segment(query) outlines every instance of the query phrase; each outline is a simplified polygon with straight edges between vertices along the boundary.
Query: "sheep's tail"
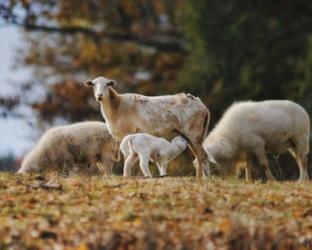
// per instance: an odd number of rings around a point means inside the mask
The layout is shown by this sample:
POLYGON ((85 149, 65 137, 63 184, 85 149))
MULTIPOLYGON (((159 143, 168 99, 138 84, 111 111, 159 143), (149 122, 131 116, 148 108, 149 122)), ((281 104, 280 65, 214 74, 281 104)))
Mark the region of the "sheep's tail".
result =
POLYGON ((210 114, 208 110, 205 116, 204 124, 203 129, 203 136, 202 140, 204 141, 208 134, 208 130, 210 119, 210 114))

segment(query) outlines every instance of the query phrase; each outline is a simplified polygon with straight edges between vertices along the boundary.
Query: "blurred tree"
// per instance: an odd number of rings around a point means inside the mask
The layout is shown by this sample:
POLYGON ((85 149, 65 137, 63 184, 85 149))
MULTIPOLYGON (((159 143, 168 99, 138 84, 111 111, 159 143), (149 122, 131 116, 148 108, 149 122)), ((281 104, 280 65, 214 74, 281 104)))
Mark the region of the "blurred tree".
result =
POLYGON ((10 116, 20 116, 15 112, 15 108, 19 105, 19 98, 18 96, 14 97, 1 97, 0 95, 0 117, 4 118, 10 116))
POLYGON ((207 102, 215 118, 220 116, 226 107, 236 100, 251 99, 255 100, 270 99, 292 99, 303 104, 311 114, 312 109, 311 105, 312 41, 312 2, 303 0, 263 1, 258 0, 250 1, 205 0, 200 1, 186 0, 183 7, 182 21, 185 33, 189 43, 189 54, 184 64, 184 68, 180 75, 179 82, 179 88, 200 94, 207 102))
POLYGON ((5 0, 0 3, 0 14, 4 23, 10 23, 23 27, 25 31, 25 45, 19 52, 18 62, 21 67, 27 66, 33 68, 33 77, 25 82, 22 87, 23 93, 23 102, 28 104, 37 111, 40 119, 51 123, 56 119, 60 118, 72 121, 94 118, 102 119, 97 106, 90 90, 81 86, 82 82, 88 78, 103 75, 119 80, 124 84, 120 86, 123 90, 136 91, 146 94, 151 94, 174 92, 177 73, 181 67, 185 53, 182 36, 178 29, 176 21, 176 7, 179 0, 164 0, 160 1, 144 0, 103 0, 99 1, 91 0, 86 1, 78 0, 59 1, 55 0, 37 0, 31 1, 19 0, 13 1, 5 0), (34 88, 44 90, 45 96, 40 98, 32 98, 34 88))
POLYGON ((288 0, 271 2, 256 0, 239 2, 210 0, 196 1, 162 0, 158 1, 146 0, 69 0, 65 1, 49 0, 5 0, 0 3, 0 14, 4 23, 12 23, 21 27, 28 31, 25 35, 26 44, 20 52, 19 62, 21 66, 28 66, 33 68, 33 78, 23 85, 24 90, 42 87, 47 90, 44 98, 32 100, 23 97, 38 113, 41 119, 52 122, 55 118, 63 118, 73 121, 95 117, 100 118, 98 109, 91 96, 91 91, 78 85, 87 78, 103 74, 123 82, 123 91, 134 91, 151 95, 187 91, 201 96, 212 112, 215 122, 226 107, 236 100, 249 99, 292 99, 301 103, 311 112, 312 38, 312 2, 303 0, 295 1, 288 0))

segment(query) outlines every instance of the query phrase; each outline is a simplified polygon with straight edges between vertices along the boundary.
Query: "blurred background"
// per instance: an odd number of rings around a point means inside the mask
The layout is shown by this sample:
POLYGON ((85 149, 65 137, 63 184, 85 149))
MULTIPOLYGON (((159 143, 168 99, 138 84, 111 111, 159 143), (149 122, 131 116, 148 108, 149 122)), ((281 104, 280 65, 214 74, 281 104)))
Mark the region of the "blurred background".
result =
POLYGON ((82 86, 82 81, 102 75, 119 81, 118 90, 122 92, 135 92, 147 95, 173 94, 179 92, 189 92, 202 98, 212 114, 211 127, 219 119, 223 112, 233 101, 242 100, 287 99, 293 100, 304 106, 311 115, 312 107, 312 2, 304 0, 279 0, 275 1, 253 0, 232 1, 218 0, 82 0, 0 0, 0 129, 1 133, 0 156, 0 168, 4 169, 12 165, 18 165, 22 157, 33 145, 44 129, 56 125, 91 119, 102 120, 98 105, 95 101, 90 90, 82 86))

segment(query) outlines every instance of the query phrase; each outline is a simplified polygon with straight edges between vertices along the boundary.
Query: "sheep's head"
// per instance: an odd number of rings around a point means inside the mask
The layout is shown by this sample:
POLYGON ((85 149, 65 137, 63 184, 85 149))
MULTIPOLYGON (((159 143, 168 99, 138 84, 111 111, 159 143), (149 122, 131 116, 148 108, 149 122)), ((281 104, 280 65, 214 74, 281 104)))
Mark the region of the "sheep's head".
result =
POLYGON ((108 79, 102 76, 98 77, 93 80, 88 80, 84 82, 85 85, 89 87, 93 87, 94 91, 94 95, 97 101, 100 102, 104 99, 103 98, 107 97, 109 93, 109 87, 115 86, 117 83, 116 81, 108 79))

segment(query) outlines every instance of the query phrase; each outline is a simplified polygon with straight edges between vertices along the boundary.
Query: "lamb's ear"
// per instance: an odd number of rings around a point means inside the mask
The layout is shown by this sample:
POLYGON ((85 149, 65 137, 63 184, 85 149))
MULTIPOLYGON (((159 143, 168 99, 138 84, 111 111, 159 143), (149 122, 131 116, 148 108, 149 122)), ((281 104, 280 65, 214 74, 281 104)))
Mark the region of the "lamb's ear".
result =
POLYGON ((117 85, 117 82, 114 80, 110 80, 107 84, 107 86, 112 86, 113 87, 117 85))
POLYGON ((88 80, 84 82, 84 86, 85 85, 89 87, 93 87, 94 85, 93 81, 92 80, 88 80))

